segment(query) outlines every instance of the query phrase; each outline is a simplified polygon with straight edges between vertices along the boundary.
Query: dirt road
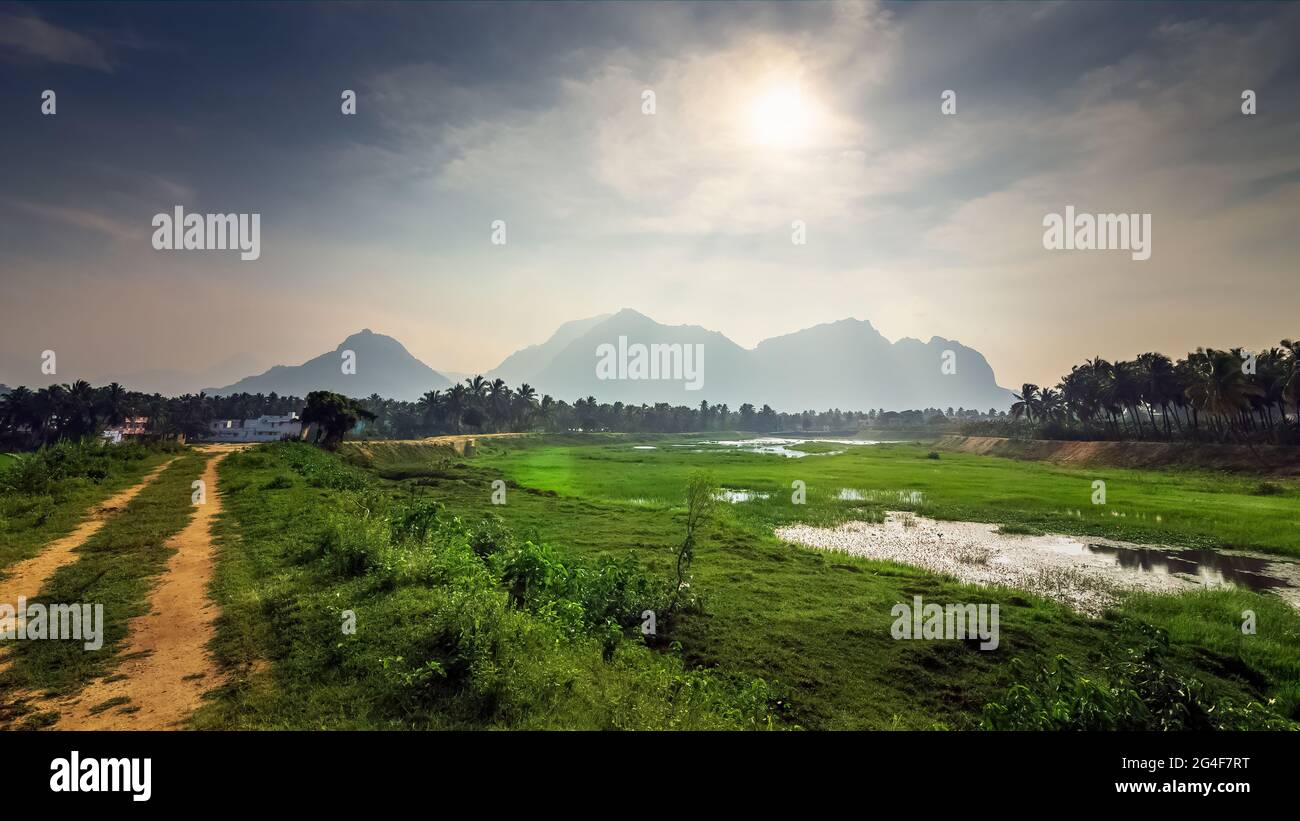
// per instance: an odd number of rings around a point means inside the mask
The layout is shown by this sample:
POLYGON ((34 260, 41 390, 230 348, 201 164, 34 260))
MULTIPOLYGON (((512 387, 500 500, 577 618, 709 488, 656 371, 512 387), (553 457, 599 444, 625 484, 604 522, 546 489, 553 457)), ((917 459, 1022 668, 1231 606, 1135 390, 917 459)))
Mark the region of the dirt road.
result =
POLYGON ((206 503, 198 506, 190 523, 167 543, 176 549, 150 598, 149 613, 131 620, 122 664, 105 680, 96 681, 71 698, 46 706, 61 713, 54 729, 166 729, 175 728, 200 706, 202 694, 218 684, 218 671, 206 648, 214 635, 218 607, 209 599, 208 590, 214 567, 215 551, 211 534, 212 521, 222 511, 217 472, 220 462, 239 446, 216 446, 199 449, 213 453, 201 477, 206 485, 206 503))
MULTIPOLYGON (((34 598, 57 570, 76 559, 75 551, 116 515, 176 459, 172 459, 153 469, 137 484, 116 494, 92 509, 91 513, 69 534, 50 543, 35 556, 17 563, 8 569, 8 573, 0 582, 0 602, 16 606, 19 597, 34 598)), ((0 668, 3 668, 8 648, 4 647, 0 649, 0 668)), ((9 629, 8 619, 0 620, 0 630, 9 629)))

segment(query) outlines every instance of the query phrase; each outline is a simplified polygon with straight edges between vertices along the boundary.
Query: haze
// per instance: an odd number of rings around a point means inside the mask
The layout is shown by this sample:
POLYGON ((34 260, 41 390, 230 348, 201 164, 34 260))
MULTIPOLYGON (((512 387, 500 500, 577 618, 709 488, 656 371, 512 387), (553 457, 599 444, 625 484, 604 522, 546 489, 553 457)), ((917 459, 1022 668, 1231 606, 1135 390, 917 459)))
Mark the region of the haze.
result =
POLYGON ((207 384, 309 359, 365 326, 400 339, 416 357, 442 372, 485 372, 514 350, 543 341, 561 322, 632 307, 666 324, 700 324, 744 344, 844 317, 868 319, 889 338, 944 336, 983 352, 1002 385, 1049 384, 1086 356, 1128 357, 1150 349, 1178 356, 1199 345, 1262 347, 1297 334, 1300 193, 1300 8, 1291 5, 1021 4, 269 4, 225 6, 190 4, 0 6, 0 164, 0 383, 41 385, 40 352, 57 351, 60 381, 153 371, 205 372, 207 384), (233 253, 154 251, 150 219, 179 205, 192 212, 261 213, 261 259, 244 263, 233 253), (1121 252, 1045 252, 1042 217, 1070 205, 1081 211, 1152 214, 1153 254, 1144 262, 1121 252), (57 115, 41 116, 41 90, 57 91, 57 115), (340 113, 341 90, 357 91, 357 115, 340 113), (1242 90, 1257 92, 1258 114, 1241 114, 1242 90), (506 221, 507 244, 490 243, 493 220, 506 221), (956 115, 941 114, 941 93, 956 91, 956 115), (791 243, 793 222, 805 223, 807 244, 791 243), (644 91, 654 91, 655 114, 643 114, 644 91))

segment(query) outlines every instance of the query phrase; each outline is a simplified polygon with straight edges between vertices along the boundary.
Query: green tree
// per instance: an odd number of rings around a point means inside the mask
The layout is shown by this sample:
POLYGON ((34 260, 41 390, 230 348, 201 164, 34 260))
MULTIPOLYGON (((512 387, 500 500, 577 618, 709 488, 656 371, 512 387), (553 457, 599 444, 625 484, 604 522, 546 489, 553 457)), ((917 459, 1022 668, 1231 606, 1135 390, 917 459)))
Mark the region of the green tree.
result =
POLYGON ((318 425, 314 441, 331 450, 336 449, 346 433, 350 430, 362 419, 373 421, 377 416, 352 399, 330 391, 314 391, 308 394, 306 406, 301 416, 304 426, 311 424, 318 425))

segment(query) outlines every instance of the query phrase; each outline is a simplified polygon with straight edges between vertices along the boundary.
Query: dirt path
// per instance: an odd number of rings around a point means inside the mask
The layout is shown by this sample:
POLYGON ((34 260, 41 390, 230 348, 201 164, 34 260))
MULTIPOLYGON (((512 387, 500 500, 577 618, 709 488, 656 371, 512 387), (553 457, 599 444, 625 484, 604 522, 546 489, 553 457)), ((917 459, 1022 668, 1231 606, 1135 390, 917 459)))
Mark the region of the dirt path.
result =
POLYGON ((108 679, 94 682, 70 699, 46 705, 61 714, 53 729, 169 729, 177 726, 200 706, 202 693, 217 685, 218 670, 205 649, 215 634, 216 605, 208 598, 208 588, 213 572, 215 552, 210 530, 213 519, 221 510, 217 471, 218 463, 239 446, 214 446, 201 449, 213 453, 201 477, 206 485, 206 503, 198 507, 190 523, 167 543, 177 551, 172 555, 158 585, 149 599, 149 613, 131 620, 123 661, 108 679))
MULTIPOLYGON (((76 559, 75 551, 100 529, 173 462, 174 458, 153 469, 137 484, 116 494, 93 508, 90 514, 69 534, 50 543, 35 556, 12 565, 4 579, 0 579, 0 602, 16 605, 19 597, 34 598, 57 570, 76 559)), ((0 667, 2 667, 7 648, 0 648, 0 667)), ((6 629, 8 619, 0 622, 0 629, 6 629)))

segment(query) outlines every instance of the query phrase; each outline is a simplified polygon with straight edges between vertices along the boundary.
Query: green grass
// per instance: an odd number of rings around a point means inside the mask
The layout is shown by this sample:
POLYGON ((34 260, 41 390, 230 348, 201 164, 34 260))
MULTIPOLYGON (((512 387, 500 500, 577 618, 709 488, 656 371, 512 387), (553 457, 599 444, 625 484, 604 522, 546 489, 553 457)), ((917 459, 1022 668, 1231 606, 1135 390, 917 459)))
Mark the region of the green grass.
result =
MULTIPOLYGON (((844 447, 842 455, 790 458, 730 452, 693 453, 691 447, 672 447, 699 439, 683 437, 656 441, 657 450, 632 450, 633 441, 593 445, 551 444, 545 439, 483 440, 473 464, 528 487, 591 500, 618 503, 637 498, 658 505, 674 504, 690 470, 708 468, 724 487, 770 492, 772 497, 742 505, 732 512, 735 519, 769 527, 793 521, 819 522, 854 516, 865 507, 909 509, 940 519, 988 522, 1039 530, 1190 547, 1246 549, 1300 556, 1300 481, 1275 479, 1273 492, 1259 495, 1259 479, 1242 475, 1105 468, 1074 468, 961 453, 944 453, 940 460, 929 459, 926 445, 905 443, 844 447), (842 501, 834 498, 843 487, 881 495, 876 501, 842 501), (792 481, 804 481, 809 503, 802 507, 790 504, 792 481), (884 500, 884 494, 920 491, 920 505, 884 500), (1094 480, 1106 482, 1106 505, 1091 504, 1094 480)), ((381 472, 404 468, 414 477, 412 465, 394 459, 375 463, 381 472)), ((821 450, 823 442, 804 446, 821 450)))
MULTIPOLYGON (((85 448, 90 457, 78 466, 77 475, 59 476, 35 486, 0 488, 0 573, 16 562, 32 557, 46 544, 71 532, 89 510, 114 494, 139 482, 147 472, 174 454, 161 451, 130 446, 115 449, 96 445, 85 448)), ((19 465, 17 457, 10 456, 8 463, 0 458, 0 474, 19 465)), ((37 455, 23 454, 22 460, 39 460, 37 455)))
MULTIPOLYGON (((497 514, 522 538, 546 542, 578 560, 634 554, 650 574, 667 578, 684 514, 676 502, 692 469, 709 468, 724 486, 767 491, 771 499, 722 507, 695 559, 692 584, 704 605, 665 628, 687 666, 745 680, 761 679, 782 698, 773 712, 778 726, 822 729, 976 727, 983 707, 1018 682, 1011 658, 1033 670, 1063 655, 1084 671, 1104 671, 1149 639, 1152 626, 1164 632, 1154 656, 1158 668, 1205 683, 1207 697, 1242 704, 1273 699, 1275 713, 1300 719, 1293 645, 1300 617, 1274 597, 1234 590, 1136 600, 1097 620, 1016 590, 972 588, 913 568, 791 547, 771 536, 772 526, 789 521, 829 522, 875 516, 885 509, 912 506, 929 515, 1004 523, 1011 531, 1081 532, 1143 541, 1297 551, 1291 526, 1297 486, 1286 482, 1282 494, 1254 497, 1249 479, 1139 471, 1078 471, 955 453, 929 460, 927 447, 907 444, 852 447, 840 455, 795 459, 739 453, 691 453, 685 437, 563 436, 479 442, 478 457, 466 460, 429 445, 345 448, 345 456, 300 468, 290 489, 265 490, 306 448, 263 449, 223 465, 233 489, 218 585, 224 608, 219 653, 238 681, 200 716, 199 726, 362 727, 385 726, 612 726, 624 712, 592 697, 556 710, 546 718, 492 715, 485 725, 434 702, 412 715, 373 695, 391 687, 373 671, 386 652, 420 660, 431 653, 421 643, 440 591, 385 586, 374 579, 331 581, 297 557, 310 548, 342 498, 435 499, 466 522, 497 514), (915 594, 933 602, 996 602, 1001 608, 1001 649, 983 653, 958 642, 892 640, 890 608, 915 594), (336 618, 349 605, 382 625, 382 632, 361 637, 339 665, 336 618), (886 494, 921 491, 920 505, 890 500, 844 501, 835 497, 841 487, 886 494), (1107 480, 1111 516, 1089 509, 1092 478, 1107 480), (1245 608, 1261 614, 1258 635, 1233 640, 1245 608), (808 504, 789 505, 790 482, 807 482, 808 504), (493 479, 507 482, 507 504, 490 504, 493 479), (371 488, 360 491, 343 475, 345 458, 371 488), (658 450, 631 450, 639 442, 653 443, 658 450)), ((610 672, 589 659, 566 670, 587 689, 610 672)), ((628 693, 625 669, 600 691, 628 693)))
POLYGON ((475 554, 468 529, 447 518, 428 533, 396 535, 404 511, 419 510, 429 495, 379 488, 379 481, 306 444, 274 445, 229 456, 220 467, 225 509, 217 524, 220 551, 213 591, 222 609, 214 653, 231 678, 192 720, 196 728, 429 729, 470 728, 734 728, 766 726, 770 697, 762 682, 706 671, 690 671, 676 654, 648 649, 637 632, 584 624, 582 604, 565 595, 515 603, 503 583, 499 563, 475 554), (343 632, 345 610, 356 614, 356 633, 343 632))
MULTIPOLYGON (((604 728, 975 729, 996 703, 1006 726, 1060 726, 1055 705, 1132 704, 1133 693, 1168 693, 1196 681, 1194 709, 1201 718, 1232 711, 1233 721, 1300 720, 1300 614, 1273 595, 1226 589, 1174 596, 1129 595, 1102 619, 1086 618, 1056 603, 1016 590, 977 588, 910 567, 793 547, 772 536, 773 527, 790 521, 829 524, 903 508, 938 517, 993 522, 1009 533, 1068 532, 1199 547, 1243 547, 1295 554, 1296 481, 1275 479, 1264 494, 1250 477, 1126 470, 1078 470, 948 452, 936 461, 921 444, 845 447, 811 442, 803 459, 733 452, 695 452, 693 437, 559 436, 478 442, 478 456, 463 459, 441 445, 366 443, 335 455, 298 442, 269 445, 230 455, 219 467, 224 510, 215 523, 219 554, 211 591, 222 609, 212 650, 228 677, 190 722, 195 728, 300 729, 604 728), (663 603, 686 514, 679 501, 690 473, 703 467, 724 487, 766 492, 769 499, 719 507, 696 550, 686 611, 659 621, 660 635, 647 641, 636 627, 641 600, 663 603), (918 595, 929 601, 999 604, 1000 648, 986 653, 960 641, 898 641, 891 638, 892 606, 918 595), (1061 657, 1079 677, 1055 691, 1051 674, 1061 657), (1107 481, 1108 506, 1089 504, 1095 478, 1107 481), (791 482, 806 483, 807 504, 790 504, 791 482), (491 504, 493 480, 506 482, 506 505, 491 504), (1243 611, 1255 613, 1256 633, 1242 634, 1243 611), (355 634, 341 629, 347 610, 356 616, 355 634), (839 499, 842 487, 859 491, 863 499, 839 499)), ((189 451, 98 533, 40 594, 43 601, 103 603, 106 617, 105 649, 91 654, 73 642, 28 642, 17 647, 0 687, 67 693, 114 671, 130 618, 143 612, 151 584, 167 561, 166 539, 189 521, 189 490, 206 457, 189 451)), ((1182 703, 1173 700, 1114 718, 1113 727, 1177 720, 1182 703)), ((39 724, 19 706, 8 718, 39 724)))
POLYGON ((59 693, 71 692, 110 671, 120 659, 119 652, 126 636, 129 619, 147 612, 147 599, 155 577, 161 573, 173 551, 164 543, 183 528, 192 516, 191 482, 200 476, 208 456, 192 451, 182 455, 76 552, 77 560, 57 570, 33 601, 52 603, 87 603, 103 605, 103 648, 88 652, 79 641, 28 641, 15 644, 10 667, 0 677, 0 691, 12 689, 59 693))

